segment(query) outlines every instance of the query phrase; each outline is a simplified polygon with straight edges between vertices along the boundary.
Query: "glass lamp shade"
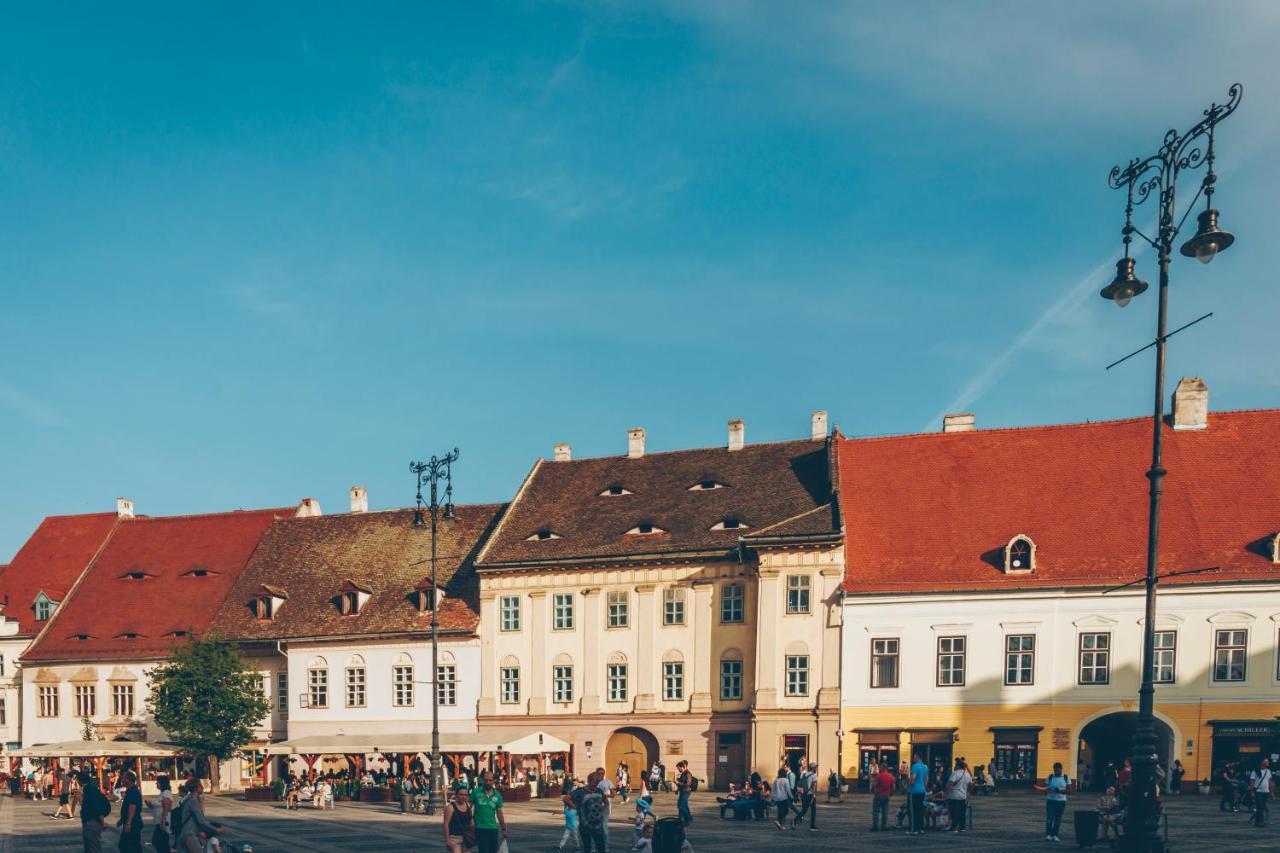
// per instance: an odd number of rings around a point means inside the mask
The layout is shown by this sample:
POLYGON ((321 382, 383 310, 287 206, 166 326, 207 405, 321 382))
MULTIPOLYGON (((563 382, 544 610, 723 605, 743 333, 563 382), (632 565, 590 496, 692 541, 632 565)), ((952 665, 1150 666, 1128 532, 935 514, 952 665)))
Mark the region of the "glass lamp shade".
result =
POLYGON ((1122 308, 1128 305, 1133 298, 1148 289, 1148 284, 1134 275, 1135 262, 1133 258, 1126 257, 1117 262, 1117 272, 1115 278, 1099 293, 1103 298, 1114 301, 1117 306, 1122 308))
POLYGON ((1220 252, 1229 247, 1234 241, 1234 236, 1228 232, 1223 231, 1217 226, 1218 210, 1209 208, 1199 214, 1197 233, 1180 247, 1180 252, 1183 256, 1195 258, 1202 263, 1207 264, 1220 252))

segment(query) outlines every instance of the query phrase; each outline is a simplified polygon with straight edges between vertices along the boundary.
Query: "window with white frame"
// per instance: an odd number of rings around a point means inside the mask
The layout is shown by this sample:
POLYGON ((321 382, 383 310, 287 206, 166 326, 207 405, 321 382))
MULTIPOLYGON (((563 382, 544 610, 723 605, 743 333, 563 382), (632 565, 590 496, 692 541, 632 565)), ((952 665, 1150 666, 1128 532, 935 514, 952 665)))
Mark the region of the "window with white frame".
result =
POLYGON ((414 666, 410 663, 398 663, 393 666, 393 707, 410 707, 414 705, 415 690, 414 679, 414 666))
POLYGON ((288 716, 288 672, 284 669, 277 671, 277 710, 280 715, 284 716, 288 716))
POLYGON ((574 626, 574 595, 570 593, 556 593, 553 597, 553 629, 558 630, 572 630, 574 626))
POLYGON ((38 689, 38 700, 37 717, 56 717, 60 716, 59 701, 59 688, 55 685, 41 685, 38 689))
POLYGON ((668 587, 664 590, 663 611, 663 625, 685 625, 685 590, 677 587, 668 587))
POLYGON ((507 596, 503 595, 500 600, 501 630, 505 632, 515 632, 521 630, 521 601, 520 596, 516 595, 507 596))
POLYGON ((56 606, 57 605, 42 592, 37 595, 34 605, 35 619, 38 621, 47 621, 51 617, 56 606))
POLYGON ((506 704, 518 704, 520 700, 520 670, 518 665, 507 665, 500 668, 501 703, 506 704))
POLYGON ((680 661, 669 661, 663 663, 663 698, 667 701, 678 701, 684 699, 684 663, 680 661))
POLYGON ((628 697, 628 664, 615 656, 607 666, 607 696, 609 702, 626 702, 628 697))
POLYGON ((1110 633, 1102 632, 1089 632, 1079 634, 1078 651, 1078 684, 1085 685, 1109 684, 1110 647, 1110 633))
POLYGON ((125 684, 117 683, 112 685, 112 707, 113 715, 120 717, 130 717, 134 716, 135 700, 135 690, 133 684, 125 684))
POLYGON ((553 668, 553 698, 556 703, 569 703, 573 701, 574 695, 574 678, 573 665, 569 663, 557 663, 553 668))
POLYGON ((937 686, 964 686, 966 677, 967 638, 963 637, 939 637, 937 643, 937 686))
POLYGON ((629 594, 625 591, 610 591, 607 596, 607 628, 626 628, 629 623, 629 594))
POLYGON ((1215 631, 1213 681, 1223 683, 1246 681, 1247 629, 1222 629, 1215 631))
POLYGON ((1177 631, 1157 631, 1154 636, 1153 679, 1155 683, 1166 684, 1172 684, 1176 682, 1176 665, 1177 631))
POLYGON ((437 684, 439 698, 438 702, 441 706, 450 707, 457 705, 457 664, 443 664, 438 667, 437 684))
POLYGON ((1029 685, 1034 683, 1035 635, 1010 635, 1006 636, 1005 685, 1029 685))
POLYGON ((745 607, 745 585, 735 583, 724 585, 721 590, 721 623, 744 623, 745 607))
POLYGON ((731 659, 727 658, 720 661, 720 696, 723 701, 741 701, 743 692, 743 661, 739 659, 731 659))
POLYGON ((345 690, 346 708, 362 708, 367 706, 367 670, 363 663, 357 663, 347 667, 345 671, 345 690))
POLYGON ((73 693, 76 718, 95 717, 97 713, 96 701, 97 693, 96 685, 90 684, 78 684, 74 686, 73 693))
POLYGON ((329 699, 329 674, 326 664, 313 662, 308 669, 308 688, 307 695, 309 708, 327 708, 329 699))
POLYGON ((874 638, 871 642, 871 688, 898 688, 900 643, 898 638, 874 638))
POLYGON ((787 596, 786 613, 791 614, 801 614, 810 612, 811 579, 808 575, 789 575, 787 579, 787 596))
POLYGON ((807 696, 809 692, 809 655, 792 655, 786 655, 785 688, 787 696, 807 696))

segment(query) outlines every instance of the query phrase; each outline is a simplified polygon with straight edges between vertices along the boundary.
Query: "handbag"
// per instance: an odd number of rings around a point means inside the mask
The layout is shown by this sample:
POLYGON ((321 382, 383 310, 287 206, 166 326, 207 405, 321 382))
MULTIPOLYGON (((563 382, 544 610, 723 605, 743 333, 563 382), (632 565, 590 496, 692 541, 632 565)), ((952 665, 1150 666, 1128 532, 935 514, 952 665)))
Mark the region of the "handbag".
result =
POLYGON ((498 849, 497 853, 509 853, 508 843, 506 839, 502 839, 498 849))

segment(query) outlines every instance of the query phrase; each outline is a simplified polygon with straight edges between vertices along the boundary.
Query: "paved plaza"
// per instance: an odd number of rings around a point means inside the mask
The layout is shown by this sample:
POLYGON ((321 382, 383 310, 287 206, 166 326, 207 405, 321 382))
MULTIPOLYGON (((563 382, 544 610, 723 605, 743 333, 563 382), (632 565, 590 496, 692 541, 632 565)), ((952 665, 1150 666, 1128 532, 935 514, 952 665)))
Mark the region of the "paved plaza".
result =
MULTIPOLYGON (((974 801, 976 829, 960 838, 931 833, 917 839, 896 831, 872 834, 868 830, 869 799, 855 795, 819 810, 819 832, 780 832, 770 823, 736 823, 719 821, 712 793, 699 793, 694 801, 696 819, 689 835, 696 851, 739 853, 744 849, 777 850, 779 845, 819 853, 856 850, 879 851, 931 850, 949 841, 948 850, 978 853, 1020 853, 1050 849, 1076 849, 1069 824, 1071 809, 1093 799, 1076 796, 1069 809, 1060 845, 1042 840, 1043 799, 1031 794, 1008 794, 974 801)), ((210 798, 209 815, 227 826, 228 852, 248 841, 256 853, 283 853, 287 851, 349 851, 353 853, 396 853, 444 850, 438 819, 402 816, 392 805, 340 803, 334 811, 286 811, 273 803, 246 803, 235 796, 210 798)), ((1247 825, 1245 814, 1219 814, 1215 797, 1190 796, 1169 801, 1170 841, 1175 851, 1280 851, 1280 826, 1258 831, 1247 825)), ((0 853, 22 851, 79 852, 79 822, 50 820, 54 805, 0 796, 0 853)), ((514 804, 507 809, 512 853, 547 853, 560 837, 560 812, 552 801, 514 804)), ((614 810, 618 817, 611 825, 612 850, 618 853, 631 849, 631 829, 620 816, 632 814, 629 804, 614 810)), ((662 795, 656 804, 659 815, 674 813, 674 796, 662 795)), ((103 846, 110 853, 115 851, 113 836, 103 846)))

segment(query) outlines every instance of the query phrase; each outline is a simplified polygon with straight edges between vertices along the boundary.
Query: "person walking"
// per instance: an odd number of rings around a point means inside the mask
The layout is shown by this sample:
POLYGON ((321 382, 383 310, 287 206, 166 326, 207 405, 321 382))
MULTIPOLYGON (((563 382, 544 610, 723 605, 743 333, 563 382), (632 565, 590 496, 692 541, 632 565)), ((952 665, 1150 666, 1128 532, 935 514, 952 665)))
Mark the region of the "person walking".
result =
POLYGON ((62 811, 66 811, 65 818, 69 820, 75 816, 70 803, 74 780, 71 768, 59 771, 57 778, 59 790, 59 804, 52 817, 56 820, 64 816, 62 811))
POLYGON ((793 820, 793 830, 801 823, 807 813, 809 819, 809 832, 816 832, 816 813, 818 781, 818 765, 810 764, 800 772, 797 784, 800 795, 801 808, 793 820))
POLYGON ((913 757, 914 761, 909 770, 908 803, 908 812, 910 821, 908 835, 919 835, 923 832, 925 812, 925 801, 929 772, 920 755, 916 753, 913 757))
POLYGON ((683 824, 687 827, 694 821, 689 804, 689 798, 696 786, 696 781, 689 769, 688 760, 681 760, 677 765, 677 800, 678 814, 683 824))
POLYGON ((83 794, 81 809, 83 853, 102 853, 101 835, 105 827, 105 820, 111 810, 110 802, 100 789, 96 778, 85 771, 80 778, 80 783, 83 794))
POLYGON ((154 827, 151 842, 152 846, 157 853, 171 853, 170 832, 170 818, 174 802, 171 790, 171 783, 167 775, 162 774, 157 777, 156 781, 158 792, 152 803, 152 818, 154 827))
POLYGON ((1185 769, 1180 760, 1175 759, 1170 775, 1170 780, 1169 791, 1171 795, 1179 795, 1181 792, 1182 781, 1185 775, 1185 769))
POLYGON ((772 786, 772 801, 776 810, 774 824, 780 829, 785 829, 785 821, 794 795, 794 791, 788 775, 787 767, 785 765, 780 767, 772 786))
POLYGON ((555 849, 556 853, 566 853, 568 843, 572 841, 574 850, 581 850, 582 845, 578 834, 578 814, 573 799, 573 781, 571 777, 566 776, 563 787, 562 802, 564 826, 564 831, 555 849))
POLYGON ((827 802, 829 805, 833 799, 838 803, 842 802, 842 780, 838 770, 833 769, 828 776, 827 783, 827 802))
POLYGON ((472 806, 466 788, 458 787, 454 792, 453 800, 446 805, 443 816, 443 825, 447 850, 451 853, 462 853, 472 845, 470 843, 474 834, 472 806))
POLYGON ((582 853, 592 853, 593 849, 603 853, 607 853, 607 843, 605 835, 605 824, 607 820, 606 802, 598 786, 600 779, 597 772, 592 772, 588 777, 585 785, 574 789, 571 799, 577 814, 582 853))
POLYGON ((896 786, 896 779, 887 765, 882 765, 875 777, 870 780, 870 787, 873 795, 872 816, 872 831, 885 831, 889 830, 888 821, 889 805, 896 786))
POLYGON ((142 811, 143 804, 136 777, 133 771, 127 770, 120 775, 120 784, 124 787, 118 827, 120 834, 118 849, 120 853, 141 853, 141 837, 143 825, 142 811))
POLYGON ((485 770, 480 774, 479 783, 471 794, 477 846, 478 853, 497 853, 500 841, 507 838, 502 796, 494 786, 494 773, 490 770, 485 770))
POLYGON ((945 787, 947 806, 950 816, 950 831, 961 833, 967 829, 967 819, 969 791, 973 783, 973 777, 968 770, 967 765, 963 757, 955 760, 955 767, 948 779, 945 787))
POLYGON ((1220 811, 1238 812, 1238 806, 1236 798, 1237 787, 1233 762, 1228 762, 1222 766, 1218 774, 1218 780, 1220 787, 1220 798, 1219 807, 1220 811))
POLYGON ((203 853, 205 845, 200 836, 202 832, 208 837, 223 834, 222 827, 207 820, 204 813, 202 784, 198 778, 192 775, 183 787, 185 795, 175 807, 179 812, 179 816, 172 827, 177 849, 181 853, 203 853))
POLYGON ((1055 842, 1060 841, 1059 835, 1062 819, 1067 803, 1067 791, 1070 780, 1063 772, 1063 765, 1059 762, 1055 762, 1053 766, 1053 772, 1046 780, 1046 815, 1045 838, 1055 842))
POLYGON ((1251 824, 1259 828, 1266 827, 1268 816, 1268 803, 1272 789, 1272 773, 1269 759, 1264 757, 1258 770, 1254 771, 1250 774, 1250 790, 1253 795, 1253 813, 1250 820, 1251 824))
POLYGON ((630 781, 628 765, 624 762, 620 762, 616 772, 616 785, 617 791, 623 803, 627 802, 628 793, 630 781))

